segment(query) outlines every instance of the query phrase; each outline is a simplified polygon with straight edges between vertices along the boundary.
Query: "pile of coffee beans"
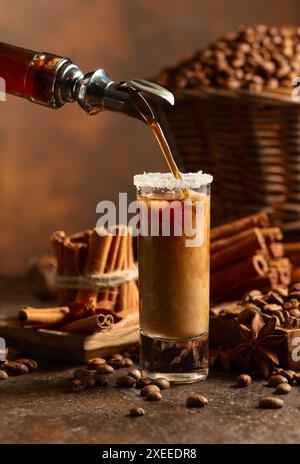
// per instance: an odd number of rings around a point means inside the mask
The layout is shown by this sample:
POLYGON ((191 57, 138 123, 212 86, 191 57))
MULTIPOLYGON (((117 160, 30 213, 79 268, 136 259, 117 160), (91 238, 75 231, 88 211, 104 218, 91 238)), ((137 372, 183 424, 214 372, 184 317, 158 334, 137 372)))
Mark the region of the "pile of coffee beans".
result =
POLYGON ((295 329, 300 327, 300 283, 294 283, 289 289, 281 288, 280 287, 269 292, 268 294, 264 295, 259 290, 254 290, 246 294, 244 298, 245 307, 239 316, 239 321, 247 320, 247 318, 257 312, 259 312, 264 320, 266 322, 274 316, 276 320, 276 324, 278 327, 291 328, 295 329))
POLYGON ((261 92, 266 89, 270 91, 280 88, 292 88, 292 80, 300 74, 300 28, 288 26, 278 27, 269 27, 265 25, 256 25, 252 27, 240 27, 237 32, 230 33, 213 42, 210 46, 197 52, 182 61, 176 66, 164 69, 156 80, 159 84, 171 88, 189 88, 193 89, 205 86, 227 89, 245 89, 256 92, 261 92))
POLYGON ((7 361, 0 362, 0 380, 7 380, 9 376, 25 375, 33 371, 37 370, 38 366, 37 362, 32 359, 22 358, 14 361, 10 361, 6 360, 7 361))
POLYGON ((237 318, 240 324, 249 324, 256 313, 260 314, 265 323, 272 318, 276 318, 276 326, 285 328, 294 329, 300 328, 300 283, 293 283, 289 289, 280 287, 274 289, 265 295, 259 290, 252 290, 245 295, 242 301, 239 301, 233 304, 223 305, 221 310, 218 314, 218 317, 227 318, 237 318))

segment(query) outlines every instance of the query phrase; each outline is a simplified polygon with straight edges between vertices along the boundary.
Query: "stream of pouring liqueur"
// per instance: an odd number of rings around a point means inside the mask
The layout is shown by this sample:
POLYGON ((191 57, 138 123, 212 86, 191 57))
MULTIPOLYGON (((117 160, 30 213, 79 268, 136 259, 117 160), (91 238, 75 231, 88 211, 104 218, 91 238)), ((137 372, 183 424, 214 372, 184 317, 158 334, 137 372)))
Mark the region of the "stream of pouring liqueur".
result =
POLYGON ((154 119, 149 125, 153 132, 156 138, 163 153, 165 159, 168 165, 170 170, 173 174, 176 179, 180 179, 182 178, 172 154, 166 139, 159 123, 154 119))
POLYGON ((164 135, 163 131, 156 118, 148 102, 140 93, 136 91, 132 93, 132 97, 135 104, 136 108, 152 131, 160 147, 170 170, 176 179, 182 179, 182 177, 174 159, 167 141, 164 135))

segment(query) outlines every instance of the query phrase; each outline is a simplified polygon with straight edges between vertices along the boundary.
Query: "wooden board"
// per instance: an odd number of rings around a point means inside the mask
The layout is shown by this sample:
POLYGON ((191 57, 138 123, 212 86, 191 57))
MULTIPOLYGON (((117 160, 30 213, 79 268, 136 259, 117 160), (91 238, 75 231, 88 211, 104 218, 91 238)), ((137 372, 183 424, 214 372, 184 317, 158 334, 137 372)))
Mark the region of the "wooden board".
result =
POLYGON ((72 334, 46 329, 42 329, 34 330, 20 327, 18 320, 15 318, 0 318, 0 336, 4 338, 6 342, 23 351, 27 354, 54 359, 68 360, 76 362, 84 362, 94 357, 105 357, 117 352, 124 350, 129 346, 137 342, 139 337, 139 332, 138 313, 136 319, 127 326, 120 328, 115 325, 113 329, 102 332, 89 335, 85 334, 72 334))

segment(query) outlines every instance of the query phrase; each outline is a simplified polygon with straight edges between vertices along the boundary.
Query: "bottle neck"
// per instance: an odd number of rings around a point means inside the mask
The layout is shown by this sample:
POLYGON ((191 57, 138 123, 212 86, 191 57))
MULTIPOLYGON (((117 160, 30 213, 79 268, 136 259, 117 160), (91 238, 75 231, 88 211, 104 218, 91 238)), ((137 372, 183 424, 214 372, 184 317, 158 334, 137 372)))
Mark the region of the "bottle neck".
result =
POLYGON ((55 81, 60 71, 71 63, 68 59, 47 53, 40 53, 0 42, 0 77, 4 79, 7 93, 19 96, 27 99, 33 102, 55 108, 62 105, 59 94, 56 98, 54 91, 55 85, 55 81))

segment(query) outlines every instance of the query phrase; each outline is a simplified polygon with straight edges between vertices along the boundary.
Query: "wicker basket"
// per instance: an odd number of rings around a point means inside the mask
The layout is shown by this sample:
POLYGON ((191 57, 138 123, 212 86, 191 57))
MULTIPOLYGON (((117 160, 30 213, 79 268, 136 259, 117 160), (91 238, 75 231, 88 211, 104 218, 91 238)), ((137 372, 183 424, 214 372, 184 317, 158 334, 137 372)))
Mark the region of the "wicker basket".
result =
POLYGON ((156 110, 177 162, 183 171, 194 171, 201 170, 213 174, 214 178, 212 194, 214 199, 212 213, 213 223, 217 223, 251 213, 264 208, 273 212, 277 223, 283 226, 286 231, 295 231, 300 229, 300 157, 300 105, 292 101, 291 95, 276 94, 255 94, 245 91, 227 91, 208 89, 201 90, 179 90, 175 92, 176 104, 175 109, 159 105, 156 110))

